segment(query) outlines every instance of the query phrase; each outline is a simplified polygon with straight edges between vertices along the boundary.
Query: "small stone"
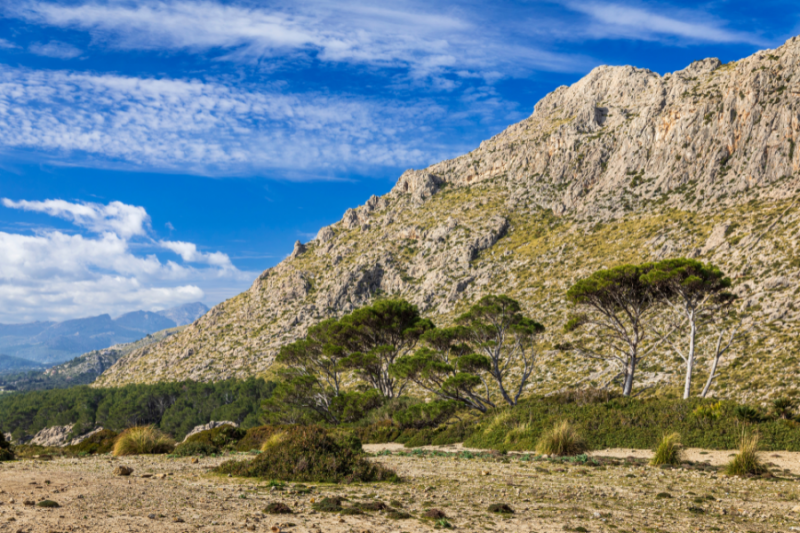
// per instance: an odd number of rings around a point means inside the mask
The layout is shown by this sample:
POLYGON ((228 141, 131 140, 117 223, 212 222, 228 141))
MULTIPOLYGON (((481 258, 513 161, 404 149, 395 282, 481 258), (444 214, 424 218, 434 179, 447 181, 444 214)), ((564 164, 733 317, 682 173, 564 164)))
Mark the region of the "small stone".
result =
POLYGON ((173 519, 174 524, 175 523, 183 523, 185 522, 184 519, 180 518, 181 517, 177 517, 173 519))
POLYGON ((28 506, 34 506, 35 504, 35 502, 31 500, 24 500, 23 503, 23 505, 28 506))
POLYGON ((154 514, 149 514, 148 517, 150 519, 155 519, 156 517, 156 515, 154 514))
POLYGON ((117 476, 128 476, 132 474, 133 473, 133 469, 129 467, 120 465, 121 466, 118 466, 114 469, 113 474, 117 476))

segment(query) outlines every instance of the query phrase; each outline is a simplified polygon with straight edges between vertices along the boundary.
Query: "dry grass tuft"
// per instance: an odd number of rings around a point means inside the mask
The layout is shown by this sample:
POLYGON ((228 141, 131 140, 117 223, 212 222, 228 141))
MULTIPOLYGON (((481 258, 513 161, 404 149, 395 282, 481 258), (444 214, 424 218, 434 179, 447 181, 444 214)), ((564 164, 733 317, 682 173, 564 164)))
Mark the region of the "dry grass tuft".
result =
POLYGON ((588 447, 584 438, 570 422, 565 420, 559 423, 554 427, 543 434, 536 446, 536 452, 543 455, 570 456, 579 455, 587 451, 588 447))
POLYGON ((175 448, 175 442, 167 435, 152 426, 136 426, 126 430, 118 436, 113 448, 113 455, 117 456, 170 453, 175 448))
POLYGON ((674 466, 681 464, 682 460, 682 445, 680 441, 680 434, 676 432, 663 436, 650 463, 651 466, 671 465, 674 466))
POLYGON ((760 460, 758 455, 759 449, 759 435, 756 433, 743 433, 740 442, 739 451, 731 462, 725 467, 725 473, 730 476, 760 475, 769 472, 767 468, 760 460))

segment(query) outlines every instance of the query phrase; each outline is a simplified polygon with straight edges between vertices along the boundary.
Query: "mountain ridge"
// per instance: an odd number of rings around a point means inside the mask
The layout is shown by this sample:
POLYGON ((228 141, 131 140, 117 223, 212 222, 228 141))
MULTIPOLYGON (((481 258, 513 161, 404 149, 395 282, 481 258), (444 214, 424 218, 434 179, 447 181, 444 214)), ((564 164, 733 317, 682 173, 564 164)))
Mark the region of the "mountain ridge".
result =
MULTIPOLYGON (((607 369, 593 362, 568 358, 553 349, 568 311, 564 293, 571 282, 597 269, 618 264, 686 255, 717 263, 734 278, 742 307, 777 332, 754 338, 756 366, 737 355, 724 363, 733 367, 730 379, 721 380, 715 393, 744 399, 768 396, 792 388, 782 374, 797 348, 794 322, 798 316, 791 280, 800 269, 795 208, 800 177, 800 154, 795 148, 800 128, 800 40, 796 36, 778 49, 761 51, 747 58, 724 65, 717 59, 704 59, 665 76, 632 67, 598 67, 570 87, 560 86, 537 103, 531 116, 487 140, 470 153, 401 175, 391 192, 345 212, 342 220, 321 229, 311 243, 297 243, 289 258, 259 276, 249 290, 217 306, 178 335, 123 357, 97 380, 99 386, 181 379, 214 380, 265 373, 280 346, 303 335, 309 326, 329 316, 340 316, 384 294, 407 298, 440 325, 451 323, 455 314, 484 294, 506 293, 520 300, 527 312, 547 326, 542 375, 532 386, 544 392, 571 384, 600 382, 607 369), (749 392, 732 378, 756 375, 749 392)), ((669 361, 642 370, 643 381, 670 382, 680 374, 669 361)))
POLYGON ((94 350, 101 350, 117 344, 134 342, 149 334, 187 324, 208 311, 207 307, 199 302, 177 306, 160 312, 138 311, 126 313, 113 320, 109 314, 57 322, 36 322, 24 324, 0 324, 0 350, 11 356, 31 361, 38 364, 57 364, 94 350))

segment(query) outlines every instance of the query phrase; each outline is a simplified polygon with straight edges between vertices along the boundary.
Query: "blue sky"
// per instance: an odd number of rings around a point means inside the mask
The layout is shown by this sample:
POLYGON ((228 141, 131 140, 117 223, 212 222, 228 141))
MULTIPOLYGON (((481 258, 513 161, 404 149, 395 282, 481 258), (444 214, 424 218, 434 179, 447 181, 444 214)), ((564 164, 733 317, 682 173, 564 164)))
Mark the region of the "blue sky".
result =
POLYGON ((728 62, 780 44, 800 31, 799 10, 795 1, 636 2, 576 1, 481 2, 239 1, 37 1, 15 0, 0 8, 0 322, 73 318, 107 312, 113 315, 136 309, 161 309, 197 299, 212 305, 247 288, 258 273, 285 258, 296 240, 309 241, 320 227, 338 220, 346 209, 389 190, 400 173, 460 154, 530 114, 536 101, 559 85, 571 84, 599 64, 631 64, 661 73, 683 68, 693 60, 714 56, 728 62))

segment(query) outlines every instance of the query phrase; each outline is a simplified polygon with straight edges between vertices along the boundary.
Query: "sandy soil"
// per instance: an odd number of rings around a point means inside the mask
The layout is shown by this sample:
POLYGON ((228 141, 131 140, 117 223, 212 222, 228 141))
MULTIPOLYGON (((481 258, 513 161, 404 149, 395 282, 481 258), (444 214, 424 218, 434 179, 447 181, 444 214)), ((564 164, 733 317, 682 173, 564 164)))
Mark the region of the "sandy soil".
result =
MULTIPOLYGON (((774 532, 800 529, 800 488, 796 476, 781 472, 784 465, 796 472, 800 454, 764 454, 764 459, 776 463, 776 479, 737 479, 698 469, 655 469, 621 460, 594 467, 557 462, 524 460, 519 455, 466 458, 454 456, 413 455, 394 445, 366 446, 372 453, 383 452, 372 459, 396 470, 405 481, 396 484, 317 486, 308 494, 273 489, 266 482, 214 476, 207 471, 223 459, 171 459, 163 456, 116 459, 105 457, 0 463, 0 532, 184 532, 277 531, 307 533, 417 532, 434 530, 435 522, 421 518, 426 509, 441 509, 455 528, 462 531, 480 531, 552 533, 567 531, 613 532, 618 533, 710 531, 739 532, 774 532), (332 495, 346 496, 348 503, 375 500, 401 507, 414 517, 393 521, 383 512, 349 516, 312 511, 311 502, 332 495), (269 502, 285 502, 296 512, 291 515, 269 515, 261 512, 269 502), (510 518, 492 514, 486 508, 493 503, 506 503, 516 511, 510 518), (113 476, 113 468, 121 463, 135 469, 131 477, 113 476), (24 504, 45 499, 57 501, 61 508, 47 509, 24 504)), ((727 452, 691 451, 691 456, 714 463, 727 461, 727 452)), ((644 457, 645 451, 606 450, 594 454, 606 457, 644 457)), ((461 451, 455 446, 436 450, 461 451)))

